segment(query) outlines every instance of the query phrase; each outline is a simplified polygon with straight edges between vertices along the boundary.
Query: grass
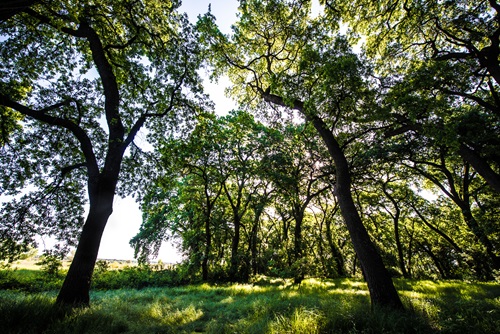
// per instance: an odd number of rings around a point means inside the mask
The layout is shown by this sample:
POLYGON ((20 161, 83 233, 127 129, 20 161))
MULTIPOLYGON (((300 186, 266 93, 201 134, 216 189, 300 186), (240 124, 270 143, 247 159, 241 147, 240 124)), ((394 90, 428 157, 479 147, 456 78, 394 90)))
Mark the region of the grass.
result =
POLYGON ((443 333, 500 333, 500 285, 492 283, 475 283, 456 281, 423 281, 395 280, 396 285, 409 312, 403 313, 380 309, 371 310, 365 282, 352 279, 324 280, 307 279, 298 288, 287 281, 263 278, 253 284, 212 285, 202 284, 182 287, 108 290, 91 292, 91 308, 72 310, 53 306, 56 291, 33 293, 22 291, 0 290, 0 333, 218 333, 443 333))

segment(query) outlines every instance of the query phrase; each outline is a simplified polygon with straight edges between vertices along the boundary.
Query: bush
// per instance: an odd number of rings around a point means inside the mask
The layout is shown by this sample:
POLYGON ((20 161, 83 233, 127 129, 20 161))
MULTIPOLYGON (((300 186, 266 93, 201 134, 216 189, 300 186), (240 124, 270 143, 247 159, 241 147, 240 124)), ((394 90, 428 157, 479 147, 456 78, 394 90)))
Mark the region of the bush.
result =
POLYGON ((62 262, 62 261, 59 256, 48 252, 41 257, 40 261, 35 264, 41 266, 41 270, 50 278, 58 278, 61 276, 62 262))
POLYGON ((162 265, 142 265, 130 267, 128 266, 122 269, 116 270, 109 270, 109 265, 98 261, 93 277, 92 288, 100 290, 109 290, 125 288, 140 289, 151 287, 177 286, 188 283, 182 276, 182 271, 177 268, 167 269, 162 265))
POLYGON ((39 270, 17 269, 8 269, 4 270, 0 270, 0 289, 5 290, 14 290, 30 292, 38 292, 54 290, 58 290, 62 286, 63 275, 56 277, 49 277, 46 273, 39 270))

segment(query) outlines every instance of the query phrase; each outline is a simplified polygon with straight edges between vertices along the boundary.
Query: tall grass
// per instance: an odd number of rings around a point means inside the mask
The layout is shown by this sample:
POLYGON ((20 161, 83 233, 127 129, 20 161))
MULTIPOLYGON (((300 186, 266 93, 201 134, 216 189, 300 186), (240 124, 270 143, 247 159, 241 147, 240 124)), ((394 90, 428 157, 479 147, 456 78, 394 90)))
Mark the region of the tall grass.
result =
POLYGON ((92 307, 74 310, 54 307, 55 292, 31 293, 20 291, 0 291, 0 333, 242 333, 476 333, 500 333, 500 285, 483 283, 441 282, 397 280, 396 284, 408 311, 403 313, 382 309, 371 309, 365 283, 350 279, 328 280, 306 280, 298 287, 285 280, 276 281, 264 279, 252 284, 213 285, 203 284, 180 287, 94 291, 91 296, 92 307))

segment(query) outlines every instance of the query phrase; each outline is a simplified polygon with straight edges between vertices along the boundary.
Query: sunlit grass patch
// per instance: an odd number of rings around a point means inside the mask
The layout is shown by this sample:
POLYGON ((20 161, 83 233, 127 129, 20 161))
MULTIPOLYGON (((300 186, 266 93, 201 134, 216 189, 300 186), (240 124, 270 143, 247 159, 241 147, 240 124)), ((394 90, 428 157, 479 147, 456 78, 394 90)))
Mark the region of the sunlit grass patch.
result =
POLYGON ((269 333, 276 334, 313 334, 320 333, 324 316, 320 311, 300 308, 294 310, 290 316, 280 315, 276 316, 276 318, 271 324, 269 333))
MULTIPOLYGON (((197 308, 192 305, 190 305, 185 308, 181 309, 176 309, 175 311, 161 314, 161 315, 158 319, 162 323, 168 325, 173 325, 178 326, 187 324, 192 323, 198 320, 204 315, 203 311, 197 308)), ((156 315, 159 316, 160 314, 156 315)))

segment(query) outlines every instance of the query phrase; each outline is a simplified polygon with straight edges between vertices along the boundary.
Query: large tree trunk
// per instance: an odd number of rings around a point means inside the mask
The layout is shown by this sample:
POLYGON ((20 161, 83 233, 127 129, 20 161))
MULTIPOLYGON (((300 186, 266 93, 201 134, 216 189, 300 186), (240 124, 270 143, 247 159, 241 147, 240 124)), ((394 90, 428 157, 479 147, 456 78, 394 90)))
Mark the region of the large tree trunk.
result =
POLYGON ((105 189, 95 196, 91 196, 89 213, 85 224, 82 231, 75 255, 58 296, 56 302, 60 304, 66 304, 74 306, 89 306, 89 295, 92 276, 97 257, 102 236, 109 217, 111 215, 114 196, 114 190, 116 182, 109 189, 105 189))
POLYGON ((475 151, 468 147, 464 144, 460 144, 459 153, 463 159, 469 163, 484 179, 496 192, 500 192, 500 175, 493 170, 486 161, 479 156, 475 151))
MULTIPOLYGON (((321 119, 314 115, 307 114, 301 101, 293 101, 293 108, 298 110, 311 122, 322 138, 327 148, 336 168, 336 175, 337 179, 336 188, 336 195, 338 199, 340 210, 350 234, 356 254, 359 260, 368 285, 372 306, 382 306, 400 310, 404 309, 403 305, 398 295, 388 271, 385 267, 381 258, 371 240, 362 222, 353 200, 351 192, 351 179, 347 160, 339 144, 332 133, 321 119)), ((264 91, 260 91, 265 101, 284 106, 289 106, 281 97, 264 91)))
POLYGON ((389 307, 395 309, 404 309, 391 278, 383 263, 382 259, 372 242, 362 222, 352 197, 351 190, 351 181, 348 163, 346 158, 340 146, 331 132, 327 128, 325 123, 317 116, 308 117, 324 141, 333 160, 336 168, 336 195, 338 199, 341 212, 350 234, 353 245, 360 262, 369 289, 372 306, 380 306, 389 307))

